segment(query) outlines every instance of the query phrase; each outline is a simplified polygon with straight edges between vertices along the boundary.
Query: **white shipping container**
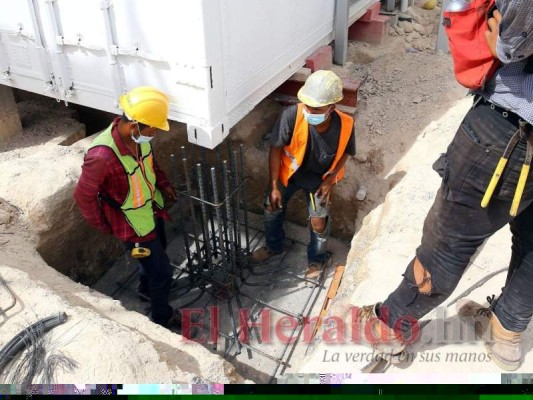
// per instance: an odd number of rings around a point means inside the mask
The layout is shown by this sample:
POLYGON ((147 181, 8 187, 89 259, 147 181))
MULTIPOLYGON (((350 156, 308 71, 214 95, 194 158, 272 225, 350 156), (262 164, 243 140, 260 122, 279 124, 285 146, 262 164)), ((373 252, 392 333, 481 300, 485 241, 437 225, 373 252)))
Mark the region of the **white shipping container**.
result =
MULTIPOLYGON (((153 85, 167 93, 171 101, 169 119, 186 123, 189 141, 211 149, 221 143, 235 124, 263 99, 304 64, 306 57, 319 47, 332 41, 334 36, 335 0, 35 0, 0 0, 0 83, 69 102, 119 114, 118 96, 137 85, 153 85)), ((372 0, 352 0, 350 6, 350 20, 360 17, 372 0)))

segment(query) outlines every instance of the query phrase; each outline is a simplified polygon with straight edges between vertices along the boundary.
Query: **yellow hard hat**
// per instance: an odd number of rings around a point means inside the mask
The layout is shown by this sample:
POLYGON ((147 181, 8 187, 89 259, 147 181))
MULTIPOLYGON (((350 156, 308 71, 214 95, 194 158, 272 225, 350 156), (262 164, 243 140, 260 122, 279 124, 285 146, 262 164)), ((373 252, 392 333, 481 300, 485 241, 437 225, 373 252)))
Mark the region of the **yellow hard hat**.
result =
POLYGON ((128 118, 137 122, 166 131, 169 131, 169 124, 167 119, 168 115, 169 105, 168 97, 162 92, 156 88, 148 86, 141 86, 133 89, 120 97, 119 102, 122 109, 128 118))
POLYGON ((318 70, 308 77, 304 85, 298 92, 298 99, 303 103, 311 107, 320 107, 339 102, 343 97, 342 89, 343 90, 341 79, 333 72, 326 70, 318 70))

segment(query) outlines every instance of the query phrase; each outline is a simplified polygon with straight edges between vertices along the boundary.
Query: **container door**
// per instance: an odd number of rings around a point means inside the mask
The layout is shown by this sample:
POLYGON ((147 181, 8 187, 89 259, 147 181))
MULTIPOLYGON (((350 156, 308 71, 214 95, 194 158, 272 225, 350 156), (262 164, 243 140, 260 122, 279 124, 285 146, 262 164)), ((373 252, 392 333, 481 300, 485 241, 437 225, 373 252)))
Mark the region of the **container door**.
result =
POLYGON ((54 90, 53 76, 49 65, 50 61, 46 46, 46 40, 43 31, 39 5, 36 0, 18 1, 0 0, 0 83, 38 93, 50 95, 54 90))

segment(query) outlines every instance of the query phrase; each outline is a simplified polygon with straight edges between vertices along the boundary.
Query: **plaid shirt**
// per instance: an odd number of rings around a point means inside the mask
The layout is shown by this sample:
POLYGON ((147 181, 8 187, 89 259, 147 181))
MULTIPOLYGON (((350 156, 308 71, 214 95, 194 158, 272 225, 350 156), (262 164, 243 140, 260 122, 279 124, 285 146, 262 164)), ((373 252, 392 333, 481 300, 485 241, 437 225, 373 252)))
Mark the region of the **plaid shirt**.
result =
POLYGON ((478 91, 485 99, 518 115, 533 125, 533 74, 524 72, 527 58, 533 56, 533 8, 531 0, 497 0, 496 4, 502 15, 502 20, 499 27, 499 35, 496 48, 498 57, 502 63, 500 67, 486 87, 484 91, 478 91))
MULTIPOLYGON (((113 207, 108 202, 99 200, 98 195, 100 193, 119 204, 123 204, 129 191, 129 183, 123 167, 113 150, 105 146, 98 146, 89 150, 86 155, 82 167, 82 172, 74 193, 74 198, 80 209, 82 215, 91 226, 105 233, 111 233, 118 239, 125 242, 142 242, 155 239, 156 235, 155 230, 143 237, 138 236, 126 220, 121 210, 113 207)), ((121 155, 135 157, 119 136, 117 126, 119 119, 118 117, 112 124, 112 136, 116 143, 121 155)), ((156 185, 161 191, 171 185, 167 178, 154 159, 154 169, 156 177, 156 185)), ((155 217, 161 217, 168 220, 169 216, 167 212, 154 206, 155 217)))

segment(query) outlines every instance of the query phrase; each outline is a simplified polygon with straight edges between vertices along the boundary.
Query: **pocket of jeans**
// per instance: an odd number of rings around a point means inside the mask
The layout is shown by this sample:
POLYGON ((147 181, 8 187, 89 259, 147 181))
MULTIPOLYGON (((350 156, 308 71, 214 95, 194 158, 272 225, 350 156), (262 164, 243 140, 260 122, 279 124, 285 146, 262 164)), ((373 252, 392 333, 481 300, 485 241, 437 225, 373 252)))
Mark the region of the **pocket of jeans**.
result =
MULTIPOLYGON (((471 128, 468 123, 463 122, 460 127, 450 147, 453 147, 453 153, 448 155, 450 166, 450 177, 453 181, 450 185, 450 196, 452 200, 474 207, 478 207, 507 144, 514 133, 512 130, 503 131, 499 136, 497 132, 491 132, 486 135, 471 128)), ((520 160, 524 157, 525 144, 522 142, 517 145, 504 170, 493 195, 496 198, 503 200, 512 200, 520 171, 520 160)))
POLYGON ((484 192, 492 174, 489 166, 497 164, 498 157, 494 158, 495 154, 494 148, 498 146, 487 143, 484 144, 483 140, 464 120, 458 130, 454 138, 448 148, 446 155, 448 173, 447 182, 447 192, 446 197, 448 200, 475 207, 479 206, 484 192))
POLYGON ((443 181, 443 183, 446 183, 448 179, 449 172, 448 167, 448 161, 445 153, 441 153, 441 154, 437 160, 433 163, 432 168, 441 177, 443 181))
POLYGON ((442 153, 437 160, 433 163, 432 168, 442 179, 442 184, 441 182, 443 198, 446 198, 448 193, 447 183, 449 175, 449 165, 446 153, 442 153))

